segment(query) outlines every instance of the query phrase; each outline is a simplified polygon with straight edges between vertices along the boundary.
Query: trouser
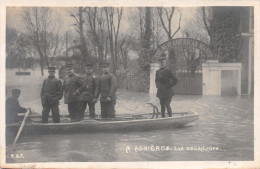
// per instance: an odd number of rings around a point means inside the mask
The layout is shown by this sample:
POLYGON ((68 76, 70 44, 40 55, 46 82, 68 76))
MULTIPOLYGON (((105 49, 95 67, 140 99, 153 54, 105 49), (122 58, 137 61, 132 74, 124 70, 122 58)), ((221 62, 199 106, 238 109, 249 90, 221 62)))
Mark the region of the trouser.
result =
POLYGON ((115 118, 115 108, 116 100, 111 100, 113 101, 105 102, 100 102, 101 104, 101 117, 104 118, 115 118))
POLYGON ((47 101, 43 106, 42 115, 42 123, 48 123, 48 120, 50 109, 52 113, 53 123, 60 123, 60 118, 59 109, 58 104, 59 106, 59 102, 53 104, 49 104, 47 101))
POLYGON ((78 102, 74 102, 68 103, 68 107, 69 115, 71 119, 72 122, 76 122, 84 119, 84 101, 76 101, 78 102))
POLYGON ((165 109, 166 107, 169 117, 172 117, 172 110, 170 105, 172 98, 173 97, 168 97, 166 98, 160 98, 160 102, 161 108, 162 117, 165 117, 165 109))
POLYGON ((95 118, 95 103, 91 100, 87 100, 89 101, 84 101, 84 112, 86 110, 87 106, 89 107, 90 117, 91 118, 95 118))

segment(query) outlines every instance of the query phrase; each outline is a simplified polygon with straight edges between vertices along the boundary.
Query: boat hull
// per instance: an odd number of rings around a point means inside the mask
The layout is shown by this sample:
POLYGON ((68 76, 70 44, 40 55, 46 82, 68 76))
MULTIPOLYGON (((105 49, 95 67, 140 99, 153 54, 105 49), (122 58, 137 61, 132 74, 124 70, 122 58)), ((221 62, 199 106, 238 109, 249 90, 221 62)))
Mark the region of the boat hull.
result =
MULTIPOLYGON (((59 134, 70 134, 77 133, 100 132, 120 132, 139 131, 154 130, 159 129, 179 127, 186 124, 194 121, 198 119, 199 115, 196 113, 187 113, 187 115, 180 115, 172 117, 165 118, 147 119, 143 119, 121 120, 99 120, 85 119, 79 122, 67 123, 45 123, 47 124, 39 123, 26 123, 23 129, 22 135, 36 135, 59 134)), ((11 134, 11 135, 15 134, 19 130, 20 124, 10 124, 6 126, 6 134, 11 134)))

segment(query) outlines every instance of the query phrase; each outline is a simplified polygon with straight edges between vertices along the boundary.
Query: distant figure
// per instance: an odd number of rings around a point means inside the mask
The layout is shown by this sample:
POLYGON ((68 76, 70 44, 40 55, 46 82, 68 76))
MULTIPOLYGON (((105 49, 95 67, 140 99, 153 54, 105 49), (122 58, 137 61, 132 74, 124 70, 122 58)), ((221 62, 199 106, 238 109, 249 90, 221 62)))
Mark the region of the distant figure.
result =
POLYGON ((60 79, 64 80, 66 76, 66 71, 64 66, 62 64, 62 66, 59 70, 59 79, 60 79))
POLYGON ((172 98, 173 94, 174 95, 173 91, 173 87, 177 84, 177 79, 174 75, 172 71, 167 68, 166 67, 166 59, 164 55, 163 57, 159 58, 160 65, 160 69, 156 71, 156 76, 155 81, 157 89, 157 95, 156 95, 160 100, 161 109, 162 117, 165 117, 165 108, 167 108, 167 111, 169 115, 169 117, 172 117, 172 110, 170 105, 172 98))
POLYGON ((82 78, 78 75, 74 73, 74 65, 72 64, 67 64, 66 67, 67 76, 66 77, 64 80, 63 86, 64 90, 64 103, 67 104, 68 104, 68 109, 71 120, 71 122, 75 122, 80 121, 84 119, 84 107, 83 92, 87 87, 84 82, 82 78))
POLYGON ((101 93, 100 101, 101 105, 101 117, 104 118, 113 118, 115 117, 115 113, 116 95, 116 88, 117 90, 116 83, 116 78, 113 74, 109 72, 109 63, 105 63, 102 65, 102 69, 103 73, 100 77, 99 82, 99 92, 98 96, 101 93))
POLYGON ((21 90, 17 89, 13 89, 12 92, 12 96, 8 98, 7 97, 6 104, 6 124, 17 123, 18 121, 18 113, 25 113, 28 109, 21 107, 18 100, 19 96, 20 96, 21 90))
POLYGON ((52 116, 54 124, 55 123, 60 123, 59 101, 63 97, 62 84, 60 80, 55 77, 55 68, 53 67, 48 67, 48 71, 49 75, 47 79, 45 79, 42 86, 41 95, 41 99, 43 108, 42 113, 42 123, 48 123, 48 119, 50 110, 52 111, 52 116))
POLYGON ((84 104, 84 111, 86 110, 87 106, 89 107, 90 117, 92 119, 96 118, 95 117, 95 105, 97 101, 96 96, 97 98, 98 92, 98 79, 97 77, 93 75, 93 65, 91 64, 87 64, 86 69, 86 75, 82 77, 85 83, 88 87, 84 90, 83 94, 84 104))

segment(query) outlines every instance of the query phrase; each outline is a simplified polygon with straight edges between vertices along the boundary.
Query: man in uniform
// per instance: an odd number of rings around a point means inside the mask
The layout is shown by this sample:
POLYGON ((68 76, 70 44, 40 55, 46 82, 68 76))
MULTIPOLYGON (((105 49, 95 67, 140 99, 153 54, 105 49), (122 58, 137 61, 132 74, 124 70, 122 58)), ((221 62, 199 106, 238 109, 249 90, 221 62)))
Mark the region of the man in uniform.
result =
POLYGON ((157 89, 157 94, 156 96, 160 99, 161 111, 163 119, 165 116, 165 108, 167 108, 167 111, 169 115, 169 117, 172 117, 172 110, 170 105, 172 98, 173 94, 174 95, 173 91, 173 87, 175 86, 177 82, 177 78, 174 75, 172 71, 167 68, 166 67, 166 59, 164 54, 161 58, 159 58, 160 65, 160 69, 156 71, 156 76, 155 81, 157 89))
POLYGON ((21 90, 17 89, 13 89, 12 92, 12 96, 8 98, 7 97, 6 104, 6 124, 9 124, 18 122, 18 113, 25 113, 28 109, 21 107, 18 100, 19 96, 20 96, 21 90))
POLYGON ((78 75, 74 73, 74 68, 73 64, 67 64, 66 67, 67 76, 64 81, 63 85, 64 91, 64 100, 65 104, 68 104, 68 109, 71 120, 71 122, 75 122, 80 121, 84 119, 84 102, 82 93, 87 87, 84 82, 82 78, 78 75))
POLYGON ((52 116, 54 124, 55 123, 60 123, 59 103, 59 100, 63 97, 62 84, 60 80, 55 77, 55 67, 48 67, 48 71, 49 75, 48 78, 44 80, 42 87, 41 94, 41 99, 43 108, 42 113, 42 123, 48 123, 48 119, 50 110, 52 111, 52 116))
POLYGON ((115 117, 115 113, 116 95, 116 78, 113 74, 109 72, 109 63, 105 63, 102 65, 102 69, 103 73, 100 77, 99 82, 99 92, 98 96, 101 93, 100 101, 101 105, 101 117, 104 118, 113 118, 115 117))
POLYGON ((98 92, 98 79, 93 74, 93 65, 91 64, 87 64, 86 69, 86 74, 83 78, 85 85, 88 86, 84 91, 83 95, 84 103, 84 112, 86 109, 88 104, 90 114, 90 118, 93 119, 95 118, 95 104, 97 101, 96 96, 97 98, 98 92))

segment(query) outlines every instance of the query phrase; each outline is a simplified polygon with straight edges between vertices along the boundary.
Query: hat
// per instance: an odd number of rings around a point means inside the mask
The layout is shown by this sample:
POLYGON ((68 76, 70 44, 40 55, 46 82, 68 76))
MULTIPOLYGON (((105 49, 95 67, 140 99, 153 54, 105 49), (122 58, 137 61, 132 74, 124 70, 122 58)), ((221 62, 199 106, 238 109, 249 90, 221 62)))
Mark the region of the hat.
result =
POLYGON ((92 68, 93 66, 93 64, 92 63, 88 63, 87 65, 86 63, 86 68, 92 68))
POLYGON ((21 90, 19 89, 13 89, 12 92, 12 94, 20 94, 21 92, 21 90))
POLYGON ((65 65, 65 68, 68 69, 73 69, 74 67, 75 66, 71 63, 69 63, 65 65))
POLYGON ((109 63, 108 62, 104 62, 102 65, 103 68, 109 67, 109 63))
POLYGON ((48 71, 51 72, 55 72, 55 67, 48 67, 48 71))

